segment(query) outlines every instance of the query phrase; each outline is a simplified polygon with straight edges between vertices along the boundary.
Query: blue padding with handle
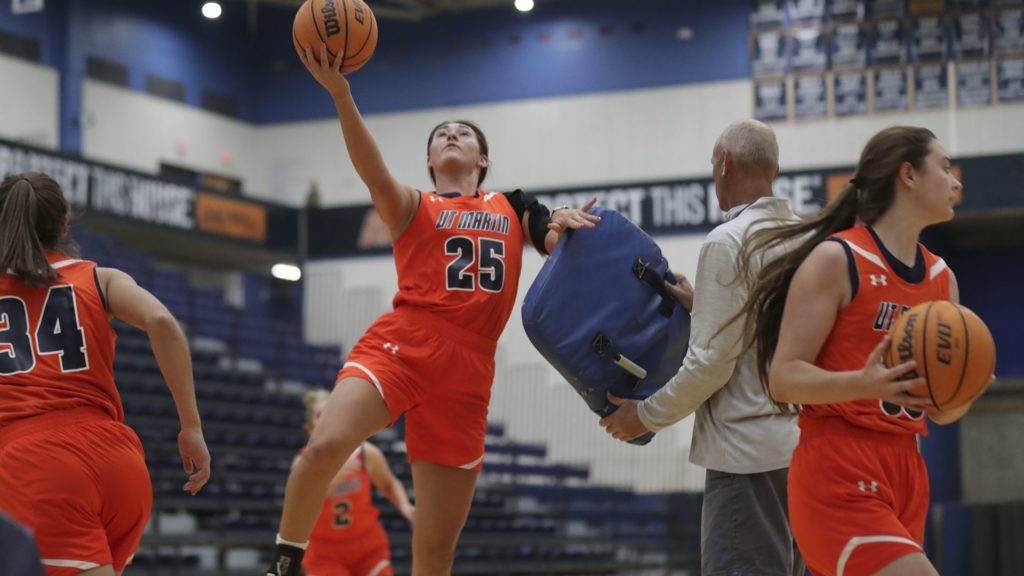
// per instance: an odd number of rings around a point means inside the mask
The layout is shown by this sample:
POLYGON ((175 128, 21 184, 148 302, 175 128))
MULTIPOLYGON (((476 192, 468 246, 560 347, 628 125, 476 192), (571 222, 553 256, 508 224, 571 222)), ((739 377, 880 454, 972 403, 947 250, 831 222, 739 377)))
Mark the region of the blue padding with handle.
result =
MULTIPOLYGON (((606 392, 622 398, 644 399, 662 387, 679 369, 687 349, 690 321, 689 313, 664 290, 663 281, 676 282, 659 247, 648 235, 618 212, 597 206, 589 212, 602 218, 595 228, 570 231, 557 245, 527 292, 522 309, 524 329, 534 346, 582 397, 591 410, 602 417, 614 412, 616 407, 607 401, 606 392)), ((649 433, 631 442, 645 445, 654 435, 649 433)))

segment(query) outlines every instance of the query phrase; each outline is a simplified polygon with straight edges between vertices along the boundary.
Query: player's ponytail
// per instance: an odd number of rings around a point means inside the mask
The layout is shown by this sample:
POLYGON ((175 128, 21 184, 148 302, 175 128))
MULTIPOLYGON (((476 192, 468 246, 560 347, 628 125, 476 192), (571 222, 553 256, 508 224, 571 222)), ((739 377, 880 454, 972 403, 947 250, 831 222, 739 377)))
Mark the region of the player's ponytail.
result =
POLYGON ((855 175, 839 196, 815 216, 798 223, 779 227, 767 227, 753 233, 740 250, 737 279, 749 285, 750 296, 732 322, 745 317, 745 333, 752 337, 758 353, 758 371, 764 390, 770 395, 768 380, 769 369, 778 341, 783 311, 790 284, 798 268, 817 245, 830 236, 859 222, 871 224, 884 214, 893 203, 899 171, 905 162, 920 170, 929 153, 934 134, 927 129, 915 127, 892 127, 879 132, 865 145, 855 175), (766 263, 755 273, 765 251, 782 244, 786 248, 779 257, 766 263))
POLYGON ((75 253, 75 245, 65 238, 69 207, 58 184, 47 175, 36 173, 12 174, 0 183, 0 272, 15 273, 26 285, 39 286, 49 284, 60 276, 47 261, 46 250, 52 250, 75 253))

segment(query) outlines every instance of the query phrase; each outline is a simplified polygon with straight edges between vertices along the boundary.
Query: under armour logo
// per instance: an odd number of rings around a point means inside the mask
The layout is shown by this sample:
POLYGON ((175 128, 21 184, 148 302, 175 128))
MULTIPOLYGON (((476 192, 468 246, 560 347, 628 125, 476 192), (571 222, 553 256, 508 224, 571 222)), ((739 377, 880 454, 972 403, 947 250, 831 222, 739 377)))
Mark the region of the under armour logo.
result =
POLYGON ((485 202, 490 200, 496 193, 492 192, 485 194, 484 200, 485 202))
POLYGON ((277 572, 276 576, 283 576, 287 575, 290 567, 291 562, 291 558, 287 556, 282 556, 278 561, 275 568, 277 572))
POLYGON ((878 493, 878 485, 877 481, 871 481, 869 484, 863 481, 859 481, 858 486, 860 490, 865 492, 870 491, 874 493, 878 493))
POLYGON ((445 199, 436 195, 435 195, 428 196, 430 202, 441 202, 445 199))
POLYGON ((393 354, 397 354, 399 350, 399 347, 389 342, 388 342, 383 345, 384 349, 388 350, 393 354))
POLYGON ((871 274, 869 277, 872 286, 887 286, 887 279, 886 275, 878 275, 871 274))

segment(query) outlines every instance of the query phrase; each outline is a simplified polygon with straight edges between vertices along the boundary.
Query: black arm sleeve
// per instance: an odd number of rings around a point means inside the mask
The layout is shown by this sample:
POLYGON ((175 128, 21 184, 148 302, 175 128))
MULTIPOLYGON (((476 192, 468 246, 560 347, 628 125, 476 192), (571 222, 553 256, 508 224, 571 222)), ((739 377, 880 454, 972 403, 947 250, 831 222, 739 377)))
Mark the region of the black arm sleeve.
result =
POLYGON ((526 212, 530 215, 528 232, 532 243, 536 250, 542 254, 547 255, 545 240, 548 230, 547 226, 550 221, 550 214, 547 207, 539 203, 537 199, 519 189, 504 194, 515 211, 521 223, 526 212))

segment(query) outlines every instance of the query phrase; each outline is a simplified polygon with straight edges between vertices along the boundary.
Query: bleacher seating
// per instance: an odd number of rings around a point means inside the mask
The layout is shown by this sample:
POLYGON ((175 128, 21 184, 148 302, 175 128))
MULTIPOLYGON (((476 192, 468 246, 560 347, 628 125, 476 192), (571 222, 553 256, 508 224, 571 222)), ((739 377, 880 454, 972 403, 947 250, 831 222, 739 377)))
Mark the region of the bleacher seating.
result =
MULTIPOLYGON (((232 551, 249 551, 248 562, 263 563, 279 521, 285 482, 293 458, 305 441, 303 404, 289 380, 316 387, 331 383, 342 360, 337 349, 309 346, 302 340, 301 322, 231 308, 218 290, 191 288, 187 271, 158 265, 145 256, 125 250, 104 237, 77 230, 84 257, 126 269, 157 296, 186 325, 192 343, 194 372, 205 436, 213 457, 212 481, 194 498, 181 490, 184 479, 176 443, 178 417, 144 333, 123 323, 115 323, 119 335, 115 371, 128 422, 142 438, 153 483, 154 509, 152 524, 131 570, 132 575, 227 575, 255 573, 245 560, 230 560, 232 551), (171 520, 183 514, 193 520, 184 531, 171 520)), ((630 490, 591 486, 588 467, 547 461, 547 446, 508 438, 500 422, 488 426, 485 463, 471 511, 457 549, 455 574, 610 574, 693 569, 697 558, 673 550, 697 550, 699 507, 693 496, 639 495, 630 490), (673 517, 680 508, 674 501, 685 502, 687 519, 673 517)), ((390 533, 396 574, 409 574, 411 539, 409 523, 377 493, 383 527, 390 533)), ((374 438, 398 477, 408 486, 412 484, 400 423, 374 438)))

